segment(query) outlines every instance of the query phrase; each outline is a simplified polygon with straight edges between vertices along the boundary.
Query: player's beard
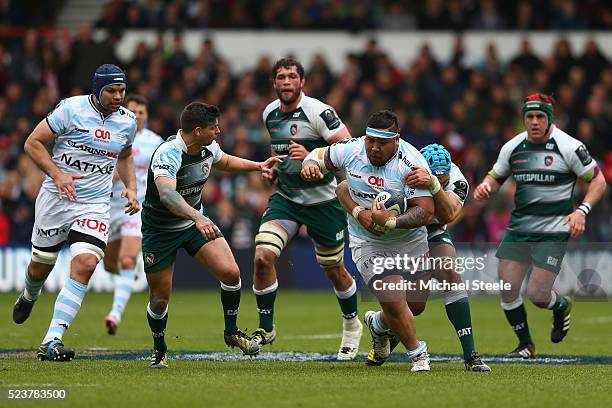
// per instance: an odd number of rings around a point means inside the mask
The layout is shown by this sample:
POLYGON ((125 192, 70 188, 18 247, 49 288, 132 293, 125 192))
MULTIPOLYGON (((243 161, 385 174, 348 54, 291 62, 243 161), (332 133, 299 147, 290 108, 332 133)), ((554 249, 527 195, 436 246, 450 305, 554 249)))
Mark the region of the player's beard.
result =
POLYGON ((285 105, 290 105, 294 103, 299 98, 301 93, 301 89, 296 89, 298 90, 293 91, 289 97, 287 99, 286 95, 286 92, 281 91, 277 91, 277 95, 281 102, 285 105))

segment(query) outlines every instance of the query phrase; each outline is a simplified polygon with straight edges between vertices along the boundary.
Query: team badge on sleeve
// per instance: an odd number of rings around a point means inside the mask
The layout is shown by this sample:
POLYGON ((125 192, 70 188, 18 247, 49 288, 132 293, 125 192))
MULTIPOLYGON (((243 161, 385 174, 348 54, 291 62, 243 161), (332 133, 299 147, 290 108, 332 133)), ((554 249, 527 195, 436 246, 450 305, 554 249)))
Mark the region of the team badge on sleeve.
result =
POLYGON ((465 181, 461 180, 454 182, 454 188, 453 192, 459 197, 461 201, 465 201, 465 200, 467 196, 468 189, 468 185, 465 181))
POLYGON ((330 108, 325 110, 320 114, 320 115, 329 130, 332 130, 338 128, 340 124, 340 120, 339 118, 334 111, 330 108))
POLYGON ((592 158, 586 147, 584 145, 580 145, 575 151, 576 154, 580 160, 583 165, 585 166, 591 163, 592 162, 592 158))

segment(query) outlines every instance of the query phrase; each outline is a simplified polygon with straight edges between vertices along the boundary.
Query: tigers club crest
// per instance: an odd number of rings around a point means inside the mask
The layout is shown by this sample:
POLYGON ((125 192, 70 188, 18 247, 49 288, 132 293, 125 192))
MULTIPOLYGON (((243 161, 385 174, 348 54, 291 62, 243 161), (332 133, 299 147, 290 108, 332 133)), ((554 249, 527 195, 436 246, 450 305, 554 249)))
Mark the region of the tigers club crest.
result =
POLYGON ((548 167, 550 167, 552 164, 554 160, 554 157, 549 155, 544 158, 544 164, 548 167))

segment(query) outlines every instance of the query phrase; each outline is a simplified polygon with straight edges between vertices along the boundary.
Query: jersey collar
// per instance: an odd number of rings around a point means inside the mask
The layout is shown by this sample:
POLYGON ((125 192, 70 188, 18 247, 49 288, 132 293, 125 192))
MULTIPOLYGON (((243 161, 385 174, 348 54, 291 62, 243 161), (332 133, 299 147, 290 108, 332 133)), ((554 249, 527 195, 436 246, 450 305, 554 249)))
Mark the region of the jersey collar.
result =
POLYGON ((94 111, 100 115, 101 115, 102 119, 105 119, 111 116, 114 112, 107 114, 104 113, 97 108, 93 100, 94 96, 93 94, 90 94, 88 99, 91 106, 94 111))
POLYGON ((187 154, 188 150, 187 146, 183 139, 181 134, 181 130, 178 130, 176 135, 176 139, 175 139, 177 144, 185 154, 186 152, 187 154))

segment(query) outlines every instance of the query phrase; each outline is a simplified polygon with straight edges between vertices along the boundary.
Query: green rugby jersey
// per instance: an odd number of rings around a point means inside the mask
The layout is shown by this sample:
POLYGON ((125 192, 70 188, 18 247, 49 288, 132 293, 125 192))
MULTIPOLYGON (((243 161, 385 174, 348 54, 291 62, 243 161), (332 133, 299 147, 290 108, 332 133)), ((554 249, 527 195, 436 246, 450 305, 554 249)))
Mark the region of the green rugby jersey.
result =
POLYGON ((512 231, 526 233, 544 234, 551 233, 569 233, 569 226, 563 224, 565 217, 573 211, 573 191, 577 176, 583 176, 595 167, 596 163, 582 143, 553 125, 551 136, 546 142, 539 144, 530 143, 527 139, 527 132, 520 133, 504 145, 490 175, 501 181, 512 174, 516 183, 515 204, 508 227, 512 231))
MULTIPOLYGON (((282 113, 279 99, 270 103, 263 112, 263 122, 270 135, 272 150, 278 155, 286 155, 289 151, 289 145, 291 141, 303 145, 309 152, 316 148, 328 146, 328 141, 339 131, 345 127, 333 108, 314 98, 308 97, 302 93, 300 101, 296 110, 288 113, 282 113)), ((335 190, 337 184, 333 173, 329 173, 320 181, 305 181, 299 176, 303 166, 301 161, 288 158, 278 165, 278 175, 277 190, 280 195, 296 204, 305 205, 313 205, 322 204, 336 199, 335 190)))
POLYGON ((159 146, 152 157, 148 172, 147 189, 142 212, 142 221, 144 226, 161 230, 178 231, 189 228, 195 222, 179 217, 166 208, 160 201, 158 189, 154 181, 158 176, 165 176, 176 180, 176 190, 190 206, 199 211, 203 211, 201 203, 201 194, 204 184, 210 175, 213 164, 218 162, 224 155, 217 142, 213 141, 210 145, 202 148, 200 154, 194 155, 187 155, 187 147, 181 136, 179 131, 176 135, 172 136, 159 146))

